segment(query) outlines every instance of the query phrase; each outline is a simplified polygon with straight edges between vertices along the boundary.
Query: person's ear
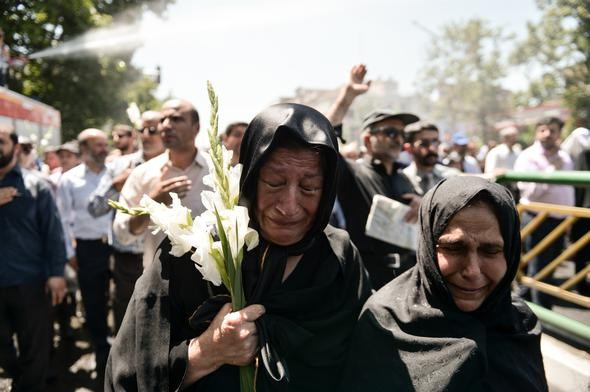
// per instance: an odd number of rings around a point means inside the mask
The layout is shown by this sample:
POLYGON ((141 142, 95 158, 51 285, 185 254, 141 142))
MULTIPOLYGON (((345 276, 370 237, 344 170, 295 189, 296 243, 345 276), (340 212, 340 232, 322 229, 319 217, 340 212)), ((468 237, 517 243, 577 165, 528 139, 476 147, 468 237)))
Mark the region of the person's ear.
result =
POLYGON ((363 143, 367 151, 367 153, 371 154, 372 152, 371 144, 370 140, 371 136, 370 133, 366 132, 365 131, 362 135, 362 137, 363 143))

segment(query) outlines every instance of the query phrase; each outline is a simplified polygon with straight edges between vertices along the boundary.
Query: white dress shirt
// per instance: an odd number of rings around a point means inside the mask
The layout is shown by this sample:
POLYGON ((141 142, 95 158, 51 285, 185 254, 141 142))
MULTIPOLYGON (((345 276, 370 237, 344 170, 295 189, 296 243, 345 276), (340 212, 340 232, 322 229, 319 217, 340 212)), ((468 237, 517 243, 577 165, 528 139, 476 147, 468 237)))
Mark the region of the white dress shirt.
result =
POLYGON ((517 158, 521 151, 520 146, 516 144, 509 148, 504 142, 491 149, 486 156, 485 161, 485 174, 493 174, 496 169, 503 169, 512 170, 517 158))
MULTIPOLYGON (((570 206, 574 206, 574 188, 569 185, 559 185, 529 182, 518 182, 521 198, 521 203, 536 202, 555 204, 570 206)), ((532 146, 522 151, 515 163, 514 168, 515 171, 531 172, 543 172, 547 173, 559 170, 573 170, 573 163, 569 155, 565 151, 559 150, 557 153, 564 164, 558 170, 549 160, 550 157, 538 140, 532 146)), ((557 217, 559 215, 552 215, 557 217)))
MULTIPOLYGON (((175 167, 171 164, 168 151, 138 166, 131 172, 120 193, 119 202, 130 207, 137 207, 144 194, 149 194, 160 180, 185 175, 192 181, 191 188, 181 200, 183 205, 191 209, 193 217, 200 215, 204 210, 201 198, 201 191, 205 189, 202 179, 208 172, 208 168, 202 153, 198 152, 193 163, 184 170, 175 167), (163 168, 167 166, 167 170, 162 177, 163 168)), ((154 235, 149 227, 143 233, 138 236, 130 232, 129 227, 130 215, 117 211, 113 225, 114 232, 120 242, 124 244, 129 244, 145 236, 145 244, 143 256, 144 268, 152 262, 156 249, 165 236, 160 232, 154 235)))
POLYGON ((106 166, 100 173, 95 173, 82 163, 63 174, 60 180, 58 191, 59 208, 62 213, 63 224, 66 229, 66 235, 70 235, 67 248, 67 258, 74 256, 74 251, 71 245, 74 238, 87 240, 108 239, 111 229, 111 213, 97 218, 90 215, 87 208, 90 197, 107 171, 106 166))

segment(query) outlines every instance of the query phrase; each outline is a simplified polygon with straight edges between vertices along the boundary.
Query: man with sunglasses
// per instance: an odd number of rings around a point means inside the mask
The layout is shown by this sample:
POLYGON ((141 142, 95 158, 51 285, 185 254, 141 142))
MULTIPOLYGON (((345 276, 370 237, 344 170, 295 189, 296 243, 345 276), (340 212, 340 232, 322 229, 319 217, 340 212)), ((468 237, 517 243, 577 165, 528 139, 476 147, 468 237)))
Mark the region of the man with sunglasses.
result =
POLYGON ((438 163, 439 158, 438 153, 438 149, 440 145, 439 131, 435 124, 424 121, 419 121, 408 125, 405 129, 406 143, 413 158, 412 163, 402 171, 412 183, 416 191, 422 196, 444 178, 460 174, 459 170, 448 167, 438 163))
MULTIPOLYGON (((340 178, 338 196, 346 222, 346 228, 360 252, 374 288, 378 289, 415 263, 415 256, 414 252, 366 235, 365 228, 375 195, 382 195, 410 206, 410 210, 404 219, 411 224, 417 220, 418 209, 421 199, 406 176, 401 172, 402 166, 397 162, 404 143, 404 126, 419 120, 417 116, 407 113, 398 113, 385 109, 371 112, 363 121, 361 137, 367 152, 361 161, 355 161, 343 159, 339 169, 340 178)), ((356 65, 351 70, 349 82, 343 87, 339 96, 327 116, 336 129, 340 125, 347 111, 356 97, 368 91, 370 83, 364 81, 366 70, 365 65, 356 65)))
MULTIPOLYGON (((142 114, 140 129, 136 130, 140 136, 143 148, 133 153, 120 156, 114 161, 101 181, 93 195, 91 195, 88 210, 95 218, 110 213, 111 209, 107 203, 109 199, 118 200, 119 194, 131 172, 134 168, 156 156, 162 154, 165 150, 162 139, 157 127, 160 119, 160 114, 155 111, 147 111, 142 114)), ((114 258, 113 277, 115 285, 113 307, 116 333, 120 325, 133 290, 135 282, 143 270, 143 237, 139 237, 127 244, 123 244, 124 240, 114 230, 112 241, 113 254, 114 258)))

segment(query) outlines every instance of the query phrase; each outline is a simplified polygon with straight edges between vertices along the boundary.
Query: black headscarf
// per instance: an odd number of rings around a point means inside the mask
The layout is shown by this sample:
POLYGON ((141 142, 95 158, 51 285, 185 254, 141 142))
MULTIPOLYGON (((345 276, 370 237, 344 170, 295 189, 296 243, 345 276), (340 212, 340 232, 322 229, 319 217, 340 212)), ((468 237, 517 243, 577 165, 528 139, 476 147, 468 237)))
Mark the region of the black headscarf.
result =
POLYGON ((257 196, 257 182, 260 169, 270 154, 277 146, 277 142, 284 138, 288 138, 304 146, 320 148, 326 165, 325 170, 322 196, 314 224, 301 241, 286 248, 289 254, 301 254, 327 226, 336 196, 338 153, 338 143, 332 126, 326 117, 314 109, 303 105, 291 103, 284 103, 271 106, 256 116, 250 123, 243 137, 240 153, 240 162, 243 166, 242 174, 240 182, 241 195, 240 204, 246 206, 253 221, 252 225, 257 228, 255 209, 257 196))
POLYGON ((419 218, 420 234, 416 266, 387 285, 367 301, 356 330, 350 362, 351 379, 347 379, 343 390, 416 390, 420 391, 511 390, 543 391, 547 390, 540 350, 540 326, 535 316, 520 298, 511 297, 510 286, 516 274, 520 257, 519 219, 511 195, 504 187, 476 177, 465 176, 444 180, 426 194, 422 201, 419 218), (436 243, 455 214, 467 206, 478 194, 495 211, 504 241, 504 253, 507 264, 506 274, 478 309, 472 312, 463 312, 456 306, 439 269, 436 254, 436 243))
POLYGON ((315 220, 310 229, 298 243, 282 247, 261 237, 259 247, 246 254, 242 265, 247 303, 259 303, 265 306, 267 312, 256 322, 262 346, 261 358, 265 366, 259 373, 258 390, 278 390, 325 391, 334 390, 344 362, 350 336, 361 307, 370 292, 370 286, 359 256, 345 232, 331 228, 328 223, 336 195, 338 155, 338 146, 331 124, 321 113, 307 106, 289 103, 271 106, 253 119, 245 133, 241 148, 240 157, 243 168, 241 180, 241 204, 248 207, 253 227, 258 228, 255 211, 257 183, 260 169, 274 150, 285 142, 319 149, 322 156, 324 175, 323 190, 315 220), (282 281, 288 256, 304 254, 296 268, 286 280, 282 281))

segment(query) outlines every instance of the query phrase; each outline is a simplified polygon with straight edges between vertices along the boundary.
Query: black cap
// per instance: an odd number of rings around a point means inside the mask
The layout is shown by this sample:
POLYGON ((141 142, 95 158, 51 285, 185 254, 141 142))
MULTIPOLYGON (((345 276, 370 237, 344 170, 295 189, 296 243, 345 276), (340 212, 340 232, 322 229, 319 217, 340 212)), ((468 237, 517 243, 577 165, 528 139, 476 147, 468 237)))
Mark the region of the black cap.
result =
POLYGON ((419 117, 413 114, 407 113, 397 113, 391 110, 385 109, 379 109, 372 112, 363 120, 362 127, 363 130, 372 125, 383 120, 393 118, 398 119, 404 123, 404 126, 419 121, 419 117))

